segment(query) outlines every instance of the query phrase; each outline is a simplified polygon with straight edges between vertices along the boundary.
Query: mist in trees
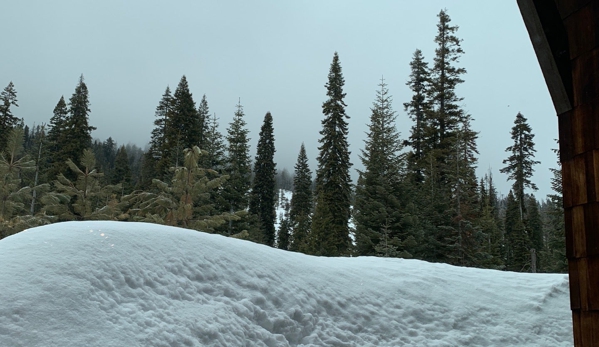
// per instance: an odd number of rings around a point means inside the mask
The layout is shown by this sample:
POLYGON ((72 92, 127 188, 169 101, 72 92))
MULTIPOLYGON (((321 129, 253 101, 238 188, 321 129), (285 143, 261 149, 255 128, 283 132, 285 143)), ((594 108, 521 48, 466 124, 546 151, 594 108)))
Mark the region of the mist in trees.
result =
POLYGON ((161 223, 249 240, 285 250, 321 256, 375 256, 413 258, 465 266, 532 272, 566 272, 560 162, 551 172, 553 194, 541 200, 532 194, 537 189, 533 176, 535 164, 534 134, 523 114, 517 113, 501 171, 513 185, 509 192, 499 192, 492 172, 476 177, 479 133, 473 127, 473 116, 466 112, 458 87, 466 82, 466 68, 459 62, 464 53, 458 29, 444 9, 438 15, 434 54, 428 62, 420 49, 414 50, 405 82, 411 94, 398 96, 410 122, 399 125, 389 84, 381 77, 370 111, 353 119, 369 119, 365 143, 350 144, 348 140, 350 121, 345 102, 345 80, 339 55, 335 51, 326 80, 316 167, 310 168, 306 147, 302 142, 293 170, 275 166, 275 126, 282 115, 266 113, 260 132, 253 162, 250 153, 250 130, 240 98, 229 116, 221 121, 228 126, 221 134, 219 117, 211 112, 206 94, 196 104, 185 74, 172 92, 169 86, 157 94, 150 141, 145 150, 133 144, 117 143, 113 138, 99 139, 92 137, 90 92, 81 75, 70 98, 60 97, 54 108, 48 110, 48 123, 28 126, 18 116, 17 88, 11 81, 0 96, 0 239, 33 226, 62 221, 99 219, 161 223), (351 145, 358 151, 361 164, 355 184, 351 180, 351 145))

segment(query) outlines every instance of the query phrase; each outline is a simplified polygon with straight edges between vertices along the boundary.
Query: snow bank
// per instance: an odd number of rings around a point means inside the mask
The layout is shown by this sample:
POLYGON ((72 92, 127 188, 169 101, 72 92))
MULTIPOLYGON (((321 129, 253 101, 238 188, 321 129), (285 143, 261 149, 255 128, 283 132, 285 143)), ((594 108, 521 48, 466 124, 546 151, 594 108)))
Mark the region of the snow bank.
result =
POLYGON ((140 223, 92 222, 69 222, 31 229, 0 241, 0 346, 380 346, 572 346, 567 279, 566 275, 522 274, 455 267, 412 260, 371 258, 322 258, 282 251, 240 240, 188 230, 140 223))

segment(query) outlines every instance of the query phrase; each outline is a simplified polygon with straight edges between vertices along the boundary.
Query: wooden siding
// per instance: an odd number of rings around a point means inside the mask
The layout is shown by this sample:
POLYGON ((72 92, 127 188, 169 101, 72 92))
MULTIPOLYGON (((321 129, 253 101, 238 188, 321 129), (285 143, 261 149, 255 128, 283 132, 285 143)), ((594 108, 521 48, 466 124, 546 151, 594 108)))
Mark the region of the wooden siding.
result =
POLYGON ((519 5, 558 114, 560 149, 560 160, 562 164, 566 241, 575 347, 599 347, 599 0, 518 0, 519 5), (553 62, 553 68, 547 61, 553 62))

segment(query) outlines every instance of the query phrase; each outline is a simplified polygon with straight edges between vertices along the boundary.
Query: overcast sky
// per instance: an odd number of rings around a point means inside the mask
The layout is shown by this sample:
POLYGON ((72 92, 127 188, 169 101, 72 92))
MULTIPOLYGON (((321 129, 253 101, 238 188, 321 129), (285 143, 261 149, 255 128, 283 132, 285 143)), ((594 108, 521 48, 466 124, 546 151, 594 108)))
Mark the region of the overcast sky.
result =
POLYGON ((434 56, 437 14, 445 7, 458 30, 465 53, 459 64, 468 71, 457 94, 464 98, 462 107, 474 117, 473 128, 479 132, 479 177, 490 169, 501 193, 506 195, 511 185, 499 171, 511 141, 509 132, 518 111, 527 117, 535 135, 538 165, 533 181, 539 186, 538 199, 551 192, 549 167, 556 167, 556 156, 551 151, 557 137, 557 117, 515 0, 339 1, 137 1, 26 0, 3 2, 0 30, 3 34, 3 47, 0 62, 0 88, 14 81, 20 107, 13 111, 29 125, 48 122, 61 95, 67 99, 72 95, 80 74, 84 75, 91 101, 90 124, 97 127, 92 136, 103 141, 110 136, 120 144, 133 143, 143 148, 149 140, 156 107, 167 85, 174 91, 182 75, 186 75, 196 103, 206 94, 211 112, 219 117, 223 134, 232 118, 238 98, 244 107, 254 154, 260 127, 266 111, 273 112, 278 170, 285 168, 292 172, 301 143, 305 143, 312 170, 316 167, 317 148, 322 116, 321 104, 326 98, 325 83, 334 52, 338 51, 344 75, 353 169, 361 167, 358 154, 363 145, 371 107, 381 75, 386 79, 398 116, 398 128, 404 138, 408 136, 411 123, 404 112, 403 103, 410 99, 411 93, 405 84, 410 74, 409 63, 416 48, 420 48, 430 65, 434 56))

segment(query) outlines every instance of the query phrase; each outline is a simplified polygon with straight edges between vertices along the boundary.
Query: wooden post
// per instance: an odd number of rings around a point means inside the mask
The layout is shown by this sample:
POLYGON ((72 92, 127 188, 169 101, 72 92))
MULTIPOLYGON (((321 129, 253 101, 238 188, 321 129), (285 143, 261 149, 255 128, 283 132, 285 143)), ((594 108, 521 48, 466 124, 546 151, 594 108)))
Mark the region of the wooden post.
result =
POLYGON ((560 150, 562 166, 567 255, 569 268, 570 292, 574 334, 574 346, 579 347, 590 347, 599 346, 599 0, 517 0, 528 30, 558 115, 560 150))

